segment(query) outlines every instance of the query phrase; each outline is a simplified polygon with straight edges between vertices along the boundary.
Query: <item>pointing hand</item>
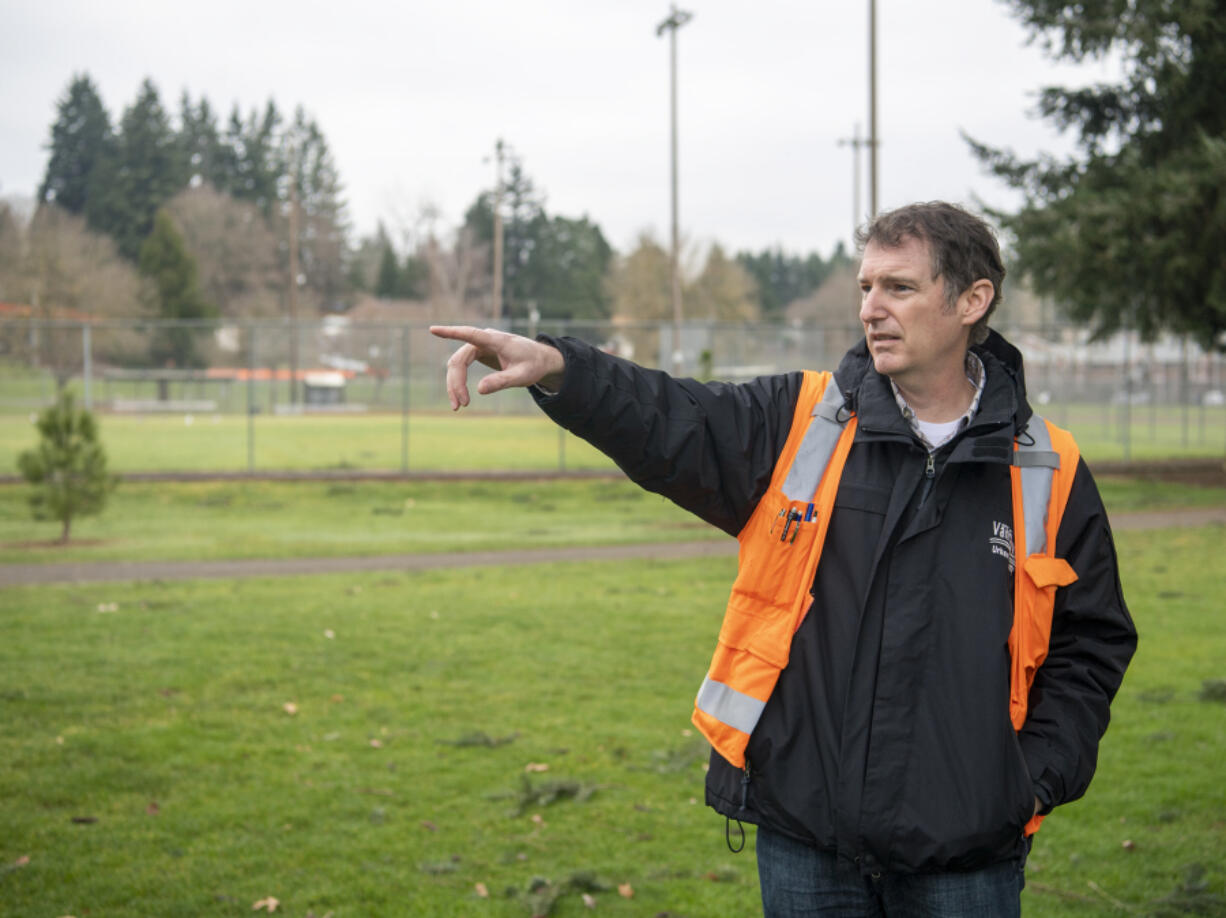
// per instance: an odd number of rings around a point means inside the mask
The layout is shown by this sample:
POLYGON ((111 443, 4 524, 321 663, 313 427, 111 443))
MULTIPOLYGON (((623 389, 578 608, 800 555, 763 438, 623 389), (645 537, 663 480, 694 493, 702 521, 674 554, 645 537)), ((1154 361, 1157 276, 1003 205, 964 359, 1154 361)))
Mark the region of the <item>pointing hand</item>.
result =
POLYGON ((562 353, 553 347, 531 339, 490 328, 480 329, 470 326, 431 326, 430 332, 438 337, 465 342, 448 360, 446 374, 447 391, 452 410, 471 404, 467 381, 468 369, 475 360, 497 371, 485 377, 478 383, 477 390, 483 396, 511 387, 541 384, 546 388, 557 389, 561 384, 565 363, 562 353))

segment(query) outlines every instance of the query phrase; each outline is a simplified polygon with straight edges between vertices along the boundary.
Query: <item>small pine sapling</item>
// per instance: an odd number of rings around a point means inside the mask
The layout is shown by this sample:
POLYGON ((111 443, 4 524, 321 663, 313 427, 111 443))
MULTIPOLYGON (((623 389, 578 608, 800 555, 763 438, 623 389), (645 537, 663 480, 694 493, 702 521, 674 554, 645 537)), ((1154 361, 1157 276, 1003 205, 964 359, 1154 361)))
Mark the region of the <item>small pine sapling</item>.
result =
POLYGON ((63 524, 59 544, 68 543, 72 521, 75 517, 99 513, 104 508, 107 497, 117 480, 108 474, 105 451, 98 437, 98 425, 92 413, 76 407, 72 393, 64 390, 53 404, 40 414, 36 424, 40 439, 36 447, 21 453, 18 459, 19 472, 34 488, 28 499, 35 520, 56 520, 63 524))

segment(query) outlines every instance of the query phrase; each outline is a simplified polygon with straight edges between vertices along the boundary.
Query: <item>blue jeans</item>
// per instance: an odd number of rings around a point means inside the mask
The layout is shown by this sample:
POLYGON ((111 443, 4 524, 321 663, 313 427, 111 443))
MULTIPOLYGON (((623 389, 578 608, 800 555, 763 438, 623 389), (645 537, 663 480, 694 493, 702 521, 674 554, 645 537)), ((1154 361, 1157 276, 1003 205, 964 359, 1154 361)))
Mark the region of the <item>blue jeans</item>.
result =
POLYGON ((911 875, 886 873, 878 876, 863 876, 857 867, 831 854, 759 827, 756 842, 764 918, 952 918, 1019 918, 1020 896, 1024 881, 1023 867, 1015 860, 999 863, 977 871, 911 875))

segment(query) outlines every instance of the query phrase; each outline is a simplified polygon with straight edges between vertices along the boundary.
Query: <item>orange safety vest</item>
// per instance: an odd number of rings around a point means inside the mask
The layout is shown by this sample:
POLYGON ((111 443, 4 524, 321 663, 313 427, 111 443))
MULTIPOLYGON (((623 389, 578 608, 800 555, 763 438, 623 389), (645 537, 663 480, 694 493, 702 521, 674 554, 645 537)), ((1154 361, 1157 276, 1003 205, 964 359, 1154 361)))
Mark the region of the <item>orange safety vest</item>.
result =
MULTIPOLYGON (((841 475, 855 435, 858 418, 844 415, 843 397, 829 372, 805 371, 789 435, 772 474, 770 485, 739 535, 738 569, 711 666, 696 699, 692 720, 716 750, 735 767, 744 768, 747 742, 789 658, 791 642, 811 604, 810 592, 833 511, 841 475)), ((1055 557, 1056 536, 1079 460, 1079 451, 1071 435, 1035 414, 1015 444, 1011 471, 1015 553, 1014 616, 1008 643, 1011 658, 1010 715, 1014 730, 1020 730, 1026 719, 1030 687, 1048 652, 1056 589, 1078 579, 1067 560, 1055 557)), ((1036 816, 1025 826, 1028 835, 1036 831, 1042 816, 1036 816)))

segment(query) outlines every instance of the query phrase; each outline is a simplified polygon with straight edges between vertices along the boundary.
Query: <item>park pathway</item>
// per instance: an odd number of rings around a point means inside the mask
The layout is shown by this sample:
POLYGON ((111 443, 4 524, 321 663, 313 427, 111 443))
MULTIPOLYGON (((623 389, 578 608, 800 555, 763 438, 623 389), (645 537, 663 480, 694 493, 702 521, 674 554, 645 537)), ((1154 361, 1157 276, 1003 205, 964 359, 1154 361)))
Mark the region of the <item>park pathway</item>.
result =
POLYGON ((57 583, 76 583, 142 580, 215 579, 380 571, 417 571, 448 568, 586 561, 612 561, 653 559, 670 560, 735 554, 737 544, 733 539, 685 542, 459 552, 312 558, 257 559, 202 561, 149 561, 75 562, 32 565, 0 565, 0 587, 57 583))
MULTIPOLYGON (((670 560, 733 555, 738 547, 733 539, 717 540, 601 546, 590 546, 374 556, 199 561, 140 561, 76 562, 30 565, 0 564, 0 587, 64 583, 79 583, 147 580, 215 579, 380 571, 417 571, 447 568, 587 561, 670 560)), ((1120 531, 1226 524, 1226 506, 1184 510, 1119 513, 1112 516, 1112 529, 1120 531)))

